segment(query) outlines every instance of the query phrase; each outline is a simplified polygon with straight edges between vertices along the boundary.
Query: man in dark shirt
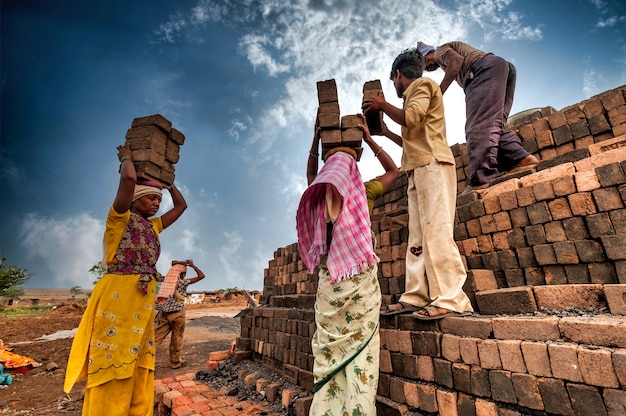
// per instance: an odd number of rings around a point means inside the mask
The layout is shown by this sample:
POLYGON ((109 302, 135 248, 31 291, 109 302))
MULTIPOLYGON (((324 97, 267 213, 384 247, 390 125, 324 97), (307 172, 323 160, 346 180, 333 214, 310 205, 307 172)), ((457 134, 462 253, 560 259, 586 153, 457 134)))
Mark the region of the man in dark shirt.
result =
POLYGON ((488 187, 491 180, 506 172, 530 168, 538 163, 538 159, 523 148, 519 137, 513 132, 505 129, 513 101, 516 78, 516 71, 513 64, 491 53, 484 52, 462 42, 455 41, 444 44, 436 48, 419 41, 416 46, 425 58, 425 69, 430 72, 440 68, 446 73, 440 85, 443 94, 455 79, 465 93, 466 111, 465 133, 471 173, 470 182, 463 193, 488 187))

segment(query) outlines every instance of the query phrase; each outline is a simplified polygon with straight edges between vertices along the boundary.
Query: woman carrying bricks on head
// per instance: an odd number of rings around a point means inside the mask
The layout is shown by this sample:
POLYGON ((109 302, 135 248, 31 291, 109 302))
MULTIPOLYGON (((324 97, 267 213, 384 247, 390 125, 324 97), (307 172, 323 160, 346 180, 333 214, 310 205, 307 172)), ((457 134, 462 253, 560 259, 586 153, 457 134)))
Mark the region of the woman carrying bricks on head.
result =
POLYGON ((465 92, 466 114, 465 134, 471 173, 470 182, 463 193, 487 188, 491 180, 503 173, 532 167, 538 163, 538 159, 523 148, 519 137, 513 132, 505 129, 513 101, 516 81, 516 71, 514 66, 499 56, 476 49, 462 42, 455 41, 444 44, 436 48, 421 42, 417 42, 417 48, 424 57, 426 71, 433 71, 440 67, 445 73, 440 88, 443 95, 454 79, 465 92))
POLYGON ((398 168, 386 152, 373 141, 362 116, 363 123, 359 127, 363 130, 365 140, 385 169, 386 173, 364 185, 357 166, 355 150, 343 147, 329 150, 324 157, 325 165, 317 173, 319 134, 317 124, 307 167, 308 186, 302 197, 296 214, 299 251, 309 273, 318 270, 318 285, 315 307, 316 331, 312 339, 314 387, 314 395, 309 414, 313 416, 376 415, 376 395, 378 384, 380 339, 379 334, 379 319, 381 295, 377 274, 378 258, 374 251, 370 214, 375 199, 383 194, 398 177, 398 168))
POLYGON ((156 287, 156 279, 163 279, 155 269, 160 252, 159 233, 177 220, 187 207, 184 197, 173 184, 169 189, 174 207, 161 216, 154 218, 160 206, 162 186, 155 182, 138 179, 129 148, 125 146, 117 146, 120 163, 120 179, 117 194, 108 214, 104 236, 104 262, 107 273, 101 277, 95 286, 77 331, 70 353, 64 387, 64 392, 69 392, 77 381, 87 379, 82 414, 92 416, 152 416, 154 406, 154 379, 155 357, 154 328, 153 324, 156 287))

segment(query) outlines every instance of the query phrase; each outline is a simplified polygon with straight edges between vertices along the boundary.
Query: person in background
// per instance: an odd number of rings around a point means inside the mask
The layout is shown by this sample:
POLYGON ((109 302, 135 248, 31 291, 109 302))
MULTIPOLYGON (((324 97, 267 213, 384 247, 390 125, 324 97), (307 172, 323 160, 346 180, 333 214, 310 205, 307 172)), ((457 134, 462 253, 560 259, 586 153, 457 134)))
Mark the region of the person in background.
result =
POLYGON ((157 295, 155 326, 155 342, 158 347, 166 336, 171 332, 171 337, 169 349, 170 366, 175 369, 183 367, 187 365, 186 361, 182 360, 182 351, 186 318, 186 312, 185 303, 187 287, 191 284, 197 283, 205 277, 204 273, 190 260, 181 261, 177 260, 172 260, 172 267, 168 273, 157 295), (193 268, 197 277, 186 279, 187 266, 193 268))
POLYGON ((403 98, 403 108, 398 108, 387 102, 382 95, 363 100, 362 107, 364 112, 381 111, 401 126, 401 137, 384 128, 383 133, 403 149, 401 167, 408 175, 408 188, 409 234, 406 258, 406 287, 397 304, 388 305, 384 315, 412 312, 415 318, 427 320, 438 319, 449 316, 465 316, 471 314, 472 307, 468 297, 462 290, 467 275, 458 249, 453 237, 453 230, 456 202, 456 174, 454 158, 446 139, 443 100, 442 93, 437 83, 430 79, 422 77, 423 57, 417 49, 409 49, 401 53, 393 62, 390 76, 399 98, 403 98))
POLYGON ((160 250, 159 233, 174 223, 187 208, 184 197, 173 184, 169 189, 174 206, 160 217, 154 217, 159 209, 162 196, 162 185, 152 181, 138 179, 131 156, 131 149, 125 146, 118 146, 118 158, 120 162, 120 178, 116 197, 108 213, 104 237, 104 255, 103 266, 107 271, 95 285, 71 347, 63 390, 68 393, 77 381, 86 379, 82 414, 92 416, 147 416, 153 414, 154 402, 154 369, 155 365, 154 320, 154 307, 157 281, 162 279, 156 268, 160 250))
POLYGON ((445 74, 440 86, 443 95, 454 79, 465 92, 466 114, 465 134, 471 174, 470 181, 463 193, 487 188, 492 180, 503 173, 532 168, 538 163, 538 159, 523 148, 520 138, 513 131, 506 130, 507 121, 513 102, 516 80, 516 69, 511 63, 496 55, 479 50, 465 43, 456 41, 447 43, 436 48, 420 41, 416 47, 424 57, 426 71, 433 71, 440 67, 445 74))
POLYGON ((376 415, 376 394, 378 386, 380 339, 379 334, 379 321, 381 294, 378 279, 378 258, 374 251, 370 215, 375 199, 383 194, 398 177, 398 168, 390 157, 371 137, 363 116, 361 116, 364 139, 385 170, 384 174, 364 184, 357 166, 355 150, 345 147, 330 149, 324 157, 325 163, 318 174, 319 130, 317 123, 307 166, 308 187, 303 194, 296 214, 299 251, 309 273, 318 270, 318 284, 315 307, 316 330, 312 340, 314 387, 314 395, 309 414, 313 416, 332 415, 376 415))

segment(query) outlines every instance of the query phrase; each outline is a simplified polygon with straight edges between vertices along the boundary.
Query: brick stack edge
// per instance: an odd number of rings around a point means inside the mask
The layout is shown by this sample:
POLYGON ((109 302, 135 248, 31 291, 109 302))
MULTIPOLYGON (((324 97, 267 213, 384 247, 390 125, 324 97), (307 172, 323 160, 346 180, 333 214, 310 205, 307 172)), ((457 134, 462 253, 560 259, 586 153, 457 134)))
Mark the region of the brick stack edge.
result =
MULTIPOLYGON (((402 415, 418 412, 460 415, 626 415, 626 166, 626 85, 558 111, 548 107, 510 127, 519 132, 525 147, 542 161, 536 169, 510 175, 484 192, 458 196, 455 238, 467 268, 466 290, 477 313, 470 317, 421 322, 408 315, 381 318, 380 380, 377 401, 380 415, 402 415), (606 311, 596 315, 582 313, 591 309, 606 311)), ((241 318, 241 331, 235 354, 259 361, 304 389, 313 389, 311 339, 315 330, 314 309, 317 274, 308 275, 295 244, 277 249, 264 272, 264 287, 260 305, 241 318)), ((396 302, 404 288, 408 229, 406 178, 403 174, 375 206, 372 218, 380 259, 379 280, 385 303, 396 302)), ((457 162, 459 189, 465 188, 467 158, 464 145, 452 145, 457 162)))
POLYGON ((167 186, 174 184, 175 172, 175 165, 179 160, 180 146, 184 144, 185 137, 181 132, 172 127, 172 123, 159 114, 150 116, 135 118, 126 134, 126 145, 130 147, 133 160, 138 176, 158 181, 167 186))

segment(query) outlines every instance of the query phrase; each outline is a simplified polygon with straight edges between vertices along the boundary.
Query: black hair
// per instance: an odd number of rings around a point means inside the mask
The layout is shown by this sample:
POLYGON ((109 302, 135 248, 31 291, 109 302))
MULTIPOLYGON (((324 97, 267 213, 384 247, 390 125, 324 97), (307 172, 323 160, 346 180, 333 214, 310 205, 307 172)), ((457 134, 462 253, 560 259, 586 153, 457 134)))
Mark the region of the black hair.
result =
POLYGON ((394 79, 396 75, 396 71, 400 71, 404 76, 410 79, 420 78, 422 76, 424 63, 424 59, 421 53, 415 48, 411 48, 403 51, 397 56, 392 65, 390 79, 394 79))

